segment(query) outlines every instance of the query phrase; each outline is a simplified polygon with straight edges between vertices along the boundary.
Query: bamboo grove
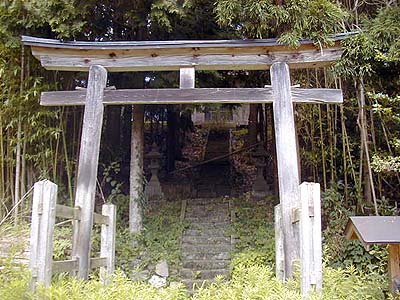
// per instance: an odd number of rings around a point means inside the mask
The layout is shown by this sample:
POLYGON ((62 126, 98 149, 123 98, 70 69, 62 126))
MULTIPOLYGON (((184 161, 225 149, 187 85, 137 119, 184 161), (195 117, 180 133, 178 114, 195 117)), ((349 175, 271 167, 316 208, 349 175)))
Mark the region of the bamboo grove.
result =
MULTIPOLYGON (((352 1, 307 0, 297 1, 290 0, 250 1, 237 0, 127 1, 64 1, 17 0, 0 2, 0 160, 0 220, 14 212, 14 217, 30 203, 24 197, 37 179, 47 177, 60 185, 64 202, 70 203, 73 195, 82 119, 82 108, 51 109, 39 106, 38 101, 41 90, 68 90, 85 86, 85 74, 44 71, 20 42, 20 35, 25 34, 51 38, 86 40, 140 40, 262 38, 278 37, 281 41, 295 47, 300 39, 311 38, 318 46, 329 42, 330 34, 348 31, 359 32, 344 42, 345 53, 340 61, 330 68, 292 71, 292 83, 307 87, 341 87, 346 95, 343 106, 319 105, 296 106, 296 118, 302 166, 302 179, 320 182, 324 190, 333 186, 343 195, 343 203, 361 213, 381 213, 387 204, 393 205, 399 200, 397 187, 400 183, 400 25, 400 8, 396 0, 352 1)), ((129 166, 129 151, 131 107, 114 107, 106 109, 99 182, 102 197, 106 200, 112 188, 106 177, 119 166, 122 180, 125 166, 129 166)), ((199 74, 196 85, 257 87, 270 84, 268 72, 204 72, 199 74)), ((178 86, 178 75, 170 72, 158 73, 112 74, 109 84, 121 88, 178 86)), ((255 130, 261 131, 267 149, 273 157, 272 110, 270 105, 254 105, 251 115, 258 123, 255 130)), ((146 107, 145 116, 156 126, 180 126, 176 117, 182 107, 146 107)))

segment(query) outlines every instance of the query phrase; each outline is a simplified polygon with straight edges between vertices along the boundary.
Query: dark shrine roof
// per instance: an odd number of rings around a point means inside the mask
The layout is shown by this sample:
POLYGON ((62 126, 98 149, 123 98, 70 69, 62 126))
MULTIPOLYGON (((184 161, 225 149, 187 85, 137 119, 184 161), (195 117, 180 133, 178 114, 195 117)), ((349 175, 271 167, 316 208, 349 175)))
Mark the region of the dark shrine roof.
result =
POLYGON ((359 239, 367 249, 369 245, 376 244, 400 244, 400 216, 355 216, 351 217, 346 226, 345 233, 347 239, 352 240, 359 239))

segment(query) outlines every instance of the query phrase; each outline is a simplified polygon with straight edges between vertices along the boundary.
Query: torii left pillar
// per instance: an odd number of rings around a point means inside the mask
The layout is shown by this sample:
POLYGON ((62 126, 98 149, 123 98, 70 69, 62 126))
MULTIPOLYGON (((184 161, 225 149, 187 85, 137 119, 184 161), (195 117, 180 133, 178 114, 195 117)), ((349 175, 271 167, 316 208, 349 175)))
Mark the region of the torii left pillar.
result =
POLYGON ((107 70, 103 67, 99 65, 91 65, 89 71, 82 131, 79 160, 77 184, 75 199, 75 207, 79 207, 80 211, 80 219, 74 222, 74 228, 72 257, 78 260, 78 277, 85 279, 88 278, 90 263, 91 233, 93 225, 93 218, 95 199, 96 183, 102 126, 104 106, 103 104, 104 90, 106 86, 107 76, 107 70))

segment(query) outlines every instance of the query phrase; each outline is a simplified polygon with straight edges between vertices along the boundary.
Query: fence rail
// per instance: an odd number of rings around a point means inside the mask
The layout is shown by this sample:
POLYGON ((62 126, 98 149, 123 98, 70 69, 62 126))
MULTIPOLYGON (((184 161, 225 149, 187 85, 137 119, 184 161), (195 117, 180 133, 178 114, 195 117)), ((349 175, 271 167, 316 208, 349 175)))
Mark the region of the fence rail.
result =
MULTIPOLYGON (((53 261, 53 238, 55 221, 56 217, 80 221, 81 217, 81 211, 79 207, 72 207, 56 204, 57 196, 57 185, 47 180, 43 180, 34 184, 30 246, 30 260, 29 265, 32 272, 32 288, 35 288, 37 283, 41 283, 46 286, 50 285, 52 274, 68 272, 66 273, 75 274, 79 267, 79 257, 73 257, 69 260, 57 261, 53 261)), ((101 224, 101 244, 100 257, 91 258, 89 266, 90 269, 100 268, 100 276, 103 281, 106 281, 108 276, 114 271, 115 253, 116 210, 114 205, 110 204, 104 204, 102 208, 102 214, 93 213, 93 222, 96 224, 101 224)))

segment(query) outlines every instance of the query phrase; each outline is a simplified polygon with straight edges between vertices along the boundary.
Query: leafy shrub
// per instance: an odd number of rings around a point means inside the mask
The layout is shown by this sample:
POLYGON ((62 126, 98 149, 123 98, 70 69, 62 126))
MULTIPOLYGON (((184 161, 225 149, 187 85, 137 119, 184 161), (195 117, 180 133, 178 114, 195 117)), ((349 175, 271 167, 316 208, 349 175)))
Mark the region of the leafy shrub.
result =
MULTIPOLYGON (((151 300, 158 299, 169 300, 243 300, 266 299, 273 300, 277 299, 294 300, 303 299, 300 293, 298 276, 285 284, 277 280, 271 268, 266 266, 255 265, 248 267, 243 264, 238 264, 232 275, 231 281, 227 282, 219 279, 209 286, 200 287, 191 297, 182 284, 174 282, 167 288, 156 289, 147 283, 130 281, 121 271, 117 272, 111 277, 109 285, 104 285, 96 279, 85 281, 69 277, 62 277, 55 280, 50 288, 39 287, 36 296, 29 291, 29 272, 24 268, 9 264, 0 271, 0 294, 2 300, 18 300, 22 299, 31 300, 47 299, 56 300, 79 300, 84 299, 103 300, 151 300)), ((324 271, 323 295, 315 294, 310 296, 310 300, 335 300, 384 299, 384 291, 386 278, 377 274, 365 274, 352 267, 344 269, 334 269, 327 267, 324 271)))
POLYGON ((24 265, 18 264, 13 263, 13 257, 11 256, 6 259, 0 259, 0 299, 5 300, 10 300, 28 299, 32 296, 29 287, 30 273, 24 265))
POLYGON ((235 269, 236 264, 244 264, 245 266, 260 265, 274 265, 275 263, 274 226, 272 222, 272 207, 257 204, 247 195, 239 198, 233 199, 234 205, 235 220, 232 226, 232 232, 236 238, 235 247, 235 251, 232 255, 232 269, 235 269))
POLYGON ((180 242, 180 237, 188 224, 179 220, 180 212, 180 202, 171 202, 145 211, 143 223, 144 227, 140 234, 131 234, 128 229, 120 229, 117 231, 116 246, 116 252, 117 266, 128 273, 133 269, 140 270, 154 265, 161 260, 166 260, 171 268, 177 270, 179 264, 181 260, 180 242))
MULTIPOLYGON (((324 244, 324 260, 330 266, 336 268, 354 266, 360 270, 370 273, 375 272, 382 275, 387 272, 387 252, 384 246, 372 246, 370 251, 366 251, 359 241, 349 241, 345 239, 344 234, 345 227, 348 221, 350 216, 355 215, 355 205, 350 205, 344 202, 342 190, 343 186, 339 183, 332 186, 324 192, 322 196, 323 218, 325 228, 323 232, 324 244)), ((379 207, 386 207, 384 204, 379 207)))
POLYGON ((53 259, 56 260, 62 260, 69 259, 72 249, 72 227, 70 226, 56 226, 54 231, 53 244, 53 259))
MULTIPOLYGON (((225 282, 220 280, 210 286, 201 288, 194 294, 192 299, 199 300, 213 299, 224 300, 230 300, 239 299, 243 300, 264 299, 272 300, 276 299, 297 300, 302 299, 299 287, 299 280, 293 280, 284 284, 276 279, 274 273, 269 267, 256 265, 249 267, 242 265, 237 265, 230 282, 225 282)), ((382 289, 384 277, 378 275, 374 276, 360 273, 354 268, 350 268, 344 269, 339 269, 325 268, 324 273, 323 295, 315 294, 311 295, 309 299, 318 300, 339 300, 344 299, 348 300, 369 299, 384 299, 384 294, 382 289)))

